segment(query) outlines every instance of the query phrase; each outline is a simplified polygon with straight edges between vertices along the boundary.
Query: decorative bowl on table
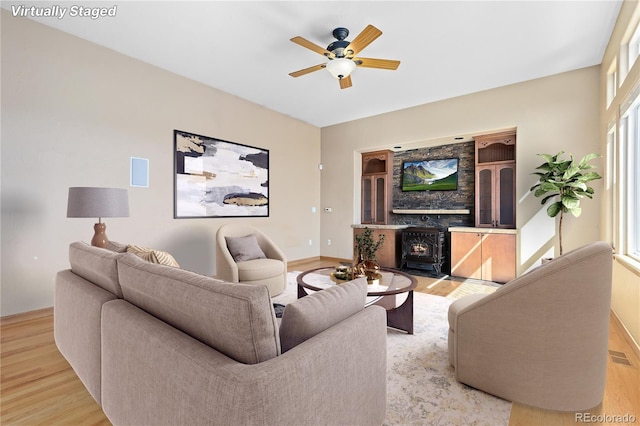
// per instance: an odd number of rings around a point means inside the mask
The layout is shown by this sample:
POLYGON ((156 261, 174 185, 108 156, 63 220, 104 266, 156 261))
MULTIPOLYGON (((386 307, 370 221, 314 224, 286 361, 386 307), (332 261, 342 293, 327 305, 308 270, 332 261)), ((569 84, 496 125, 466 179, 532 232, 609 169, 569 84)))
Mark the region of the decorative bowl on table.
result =
POLYGON ((341 265, 335 268, 335 270, 332 275, 336 280, 343 281, 348 281, 352 279, 352 272, 350 267, 341 265))

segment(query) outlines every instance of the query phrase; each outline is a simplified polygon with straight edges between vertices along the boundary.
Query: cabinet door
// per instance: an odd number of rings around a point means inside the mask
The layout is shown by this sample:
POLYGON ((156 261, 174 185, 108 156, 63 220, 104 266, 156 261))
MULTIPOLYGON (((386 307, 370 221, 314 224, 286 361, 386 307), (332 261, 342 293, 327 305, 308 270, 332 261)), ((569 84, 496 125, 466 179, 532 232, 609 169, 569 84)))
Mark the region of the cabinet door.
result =
MULTIPOLYGON (((385 239, 382 245, 376 254, 376 258, 380 267, 397 268, 400 255, 400 231, 392 229, 373 229, 372 236, 374 240, 378 239, 380 235, 384 235, 385 239)), ((365 229, 363 228, 354 228, 354 248, 355 246, 355 236, 363 233, 365 229)), ((357 255, 357 253, 354 253, 354 260, 357 255)))
POLYGON ((456 276, 470 278, 482 279, 482 248, 481 244, 482 240, 481 235, 477 233, 457 232, 451 232, 451 275, 456 276))
POLYGON ((476 227, 486 227, 515 228, 515 164, 511 163, 497 165, 477 166, 476 173, 476 227))
POLYGON ((361 224, 386 224, 388 212, 387 189, 387 177, 382 175, 375 175, 373 176, 367 176, 362 178, 362 201, 361 224))
POLYGON ((373 222, 373 213, 372 209, 374 192, 373 183, 373 179, 370 177, 362 177, 362 208, 361 223, 365 224, 369 224, 373 222))
POLYGON ((387 207, 386 176, 376 176, 375 179, 374 202, 375 214, 373 220, 374 223, 382 224, 386 224, 387 211, 387 207))
POLYGON ((511 164, 502 165, 496 166, 495 175, 496 180, 495 185, 496 192, 495 197, 495 211, 494 215, 497 223, 497 227, 504 228, 515 228, 515 165, 511 164))
POLYGON ((478 166, 476 170, 476 227, 493 227, 494 215, 494 192, 495 170, 494 166, 478 166))
POLYGON ((497 282, 507 282, 515 278, 516 273, 515 269, 516 236, 508 234, 484 234, 482 240, 482 279, 497 282))

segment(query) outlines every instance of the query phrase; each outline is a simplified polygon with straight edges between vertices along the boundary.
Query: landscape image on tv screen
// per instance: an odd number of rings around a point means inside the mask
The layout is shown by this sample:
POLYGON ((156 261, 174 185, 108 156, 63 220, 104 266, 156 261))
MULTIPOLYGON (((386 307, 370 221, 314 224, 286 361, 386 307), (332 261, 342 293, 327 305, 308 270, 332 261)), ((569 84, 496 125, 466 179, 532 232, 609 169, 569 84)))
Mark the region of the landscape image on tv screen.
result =
POLYGON ((407 161, 403 163, 402 191, 440 191, 457 190, 458 174, 458 159, 442 159, 440 160, 407 161))

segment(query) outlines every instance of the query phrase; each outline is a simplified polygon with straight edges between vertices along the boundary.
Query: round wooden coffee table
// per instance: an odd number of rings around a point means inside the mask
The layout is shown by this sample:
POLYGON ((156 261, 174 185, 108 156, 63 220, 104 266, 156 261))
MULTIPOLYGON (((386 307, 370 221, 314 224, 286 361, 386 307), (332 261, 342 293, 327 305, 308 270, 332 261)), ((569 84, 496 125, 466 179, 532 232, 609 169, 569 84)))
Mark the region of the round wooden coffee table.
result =
MULTIPOLYGON (((413 291, 417 284, 416 278, 399 270, 388 268, 380 268, 381 277, 378 284, 368 286, 366 307, 374 304, 384 307, 387 311, 387 326, 405 331, 413 335, 413 291)), ((319 291, 348 281, 336 279, 333 275, 335 268, 331 267, 321 267, 302 272, 297 278, 298 290, 298 298, 306 296, 312 292, 319 291)))

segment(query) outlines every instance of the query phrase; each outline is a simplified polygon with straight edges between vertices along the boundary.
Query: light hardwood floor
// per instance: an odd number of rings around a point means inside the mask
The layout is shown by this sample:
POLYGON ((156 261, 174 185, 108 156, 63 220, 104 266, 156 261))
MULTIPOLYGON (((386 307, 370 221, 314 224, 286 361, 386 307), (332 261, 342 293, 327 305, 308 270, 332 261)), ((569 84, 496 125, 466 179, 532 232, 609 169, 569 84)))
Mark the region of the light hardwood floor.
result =
MULTIPOLYGON (((53 312, 50 308, 15 316, 2 318, 0 331, 1 335, 0 362, 1 373, 0 408, 0 425, 106 425, 110 424, 98 405, 91 397, 66 361, 57 350, 53 336, 53 312)), ((609 356, 604 402, 589 413, 595 415, 633 415, 636 419, 636 424, 640 424, 640 363, 637 355, 626 340, 619 324, 612 317, 609 342, 609 349, 618 353, 617 357, 609 356), (627 359, 630 366, 612 361, 623 357, 627 359)), ((537 409, 513 403, 509 425, 576 425, 576 413, 562 413, 537 409)), ((417 291, 445 296, 459 286, 460 282, 444 280, 433 285, 433 280, 418 277, 417 291)), ((299 271, 318 267, 335 265, 340 259, 326 258, 317 258, 300 261, 289 262, 289 271, 299 271)))

